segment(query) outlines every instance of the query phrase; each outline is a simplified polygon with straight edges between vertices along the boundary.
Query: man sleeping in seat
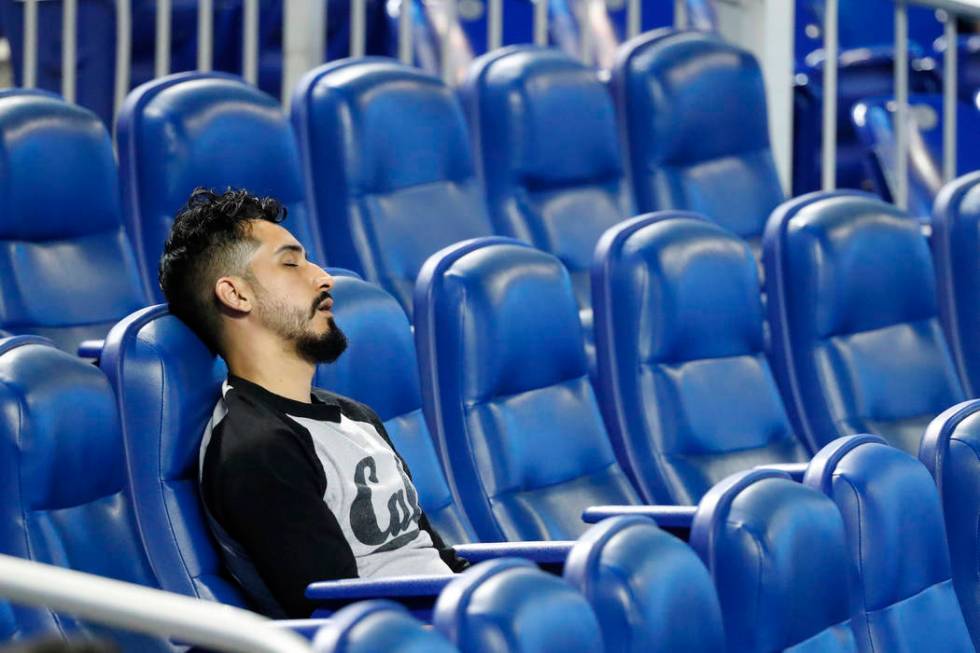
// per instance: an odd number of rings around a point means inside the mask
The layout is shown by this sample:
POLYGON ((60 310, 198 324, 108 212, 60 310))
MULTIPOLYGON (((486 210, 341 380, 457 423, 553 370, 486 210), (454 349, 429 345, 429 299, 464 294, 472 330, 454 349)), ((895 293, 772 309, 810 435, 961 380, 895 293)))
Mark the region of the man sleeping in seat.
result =
POLYGON ((450 574, 466 567, 428 523, 406 465, 395 450, 381 422, 371 408, 350 399, 311 387, 316 365, 335 361, 346 348, 347 339, 332 317, 331 276, 309 260, 297 239, 280 224, 286 212, 278 201, 231 189, 222 194, 197 188, 176 217, 160 263, 160 284, 173 312, 228 364, 228 376, 204 434, 200 452, 200 489, 207 515, 230 571, 248 593, 256 608, 272 616, 307 617, 313 607, 303 596, 308 583, 320 580, 424 574, 450 574))

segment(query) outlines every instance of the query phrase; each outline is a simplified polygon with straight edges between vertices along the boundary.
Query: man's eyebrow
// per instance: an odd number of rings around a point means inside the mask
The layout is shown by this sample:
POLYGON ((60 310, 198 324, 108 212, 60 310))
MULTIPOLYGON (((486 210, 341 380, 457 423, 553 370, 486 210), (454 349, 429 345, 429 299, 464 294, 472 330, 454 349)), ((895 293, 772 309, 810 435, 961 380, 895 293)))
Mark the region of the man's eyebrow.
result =
POLYGON ((284 252, 295 252, 301 254, 305 254, 305 250, 301 245, 295 244, 285 244, 278 247, 274 252, 274 256, 278 255, 284 252))

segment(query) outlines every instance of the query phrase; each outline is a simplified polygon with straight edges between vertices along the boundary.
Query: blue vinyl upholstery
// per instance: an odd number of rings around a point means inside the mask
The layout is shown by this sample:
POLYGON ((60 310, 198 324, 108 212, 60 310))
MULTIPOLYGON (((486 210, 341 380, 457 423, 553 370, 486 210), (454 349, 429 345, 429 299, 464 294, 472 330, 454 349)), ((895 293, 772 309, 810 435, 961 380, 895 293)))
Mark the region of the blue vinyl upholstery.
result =
POLYGON ((816 454, 805 475, 804 484, 824 493, 834 501, 843 517, 850 559, 852 625, 861 650, 865 653, 889 653, 901 651, 942 651, 946 653, 971 653, 975 651, 954 591, 940 499, 933 480, 924 466, 908 454, 893 447, 877 436, 859 435, 837 439, 816 454))
POLYGON ((662 212, 638 217, 607 231, 598 245, 593 275, 600 400, 617 454, 647 501, 675 504, 695 504, 710 487, 732 473, 763 464, 805 462, 810 457, 791 427, 765 353, 764 322, 757 263, 747 243, 715 224, 693 213, 662 212))
MULTIPOLYGON (((851 627, 851 605, 848 587, 848 559, 843 522, 834 504, 817 492, 792 481, 787 474, 771 470, 757 470, 737 473, 714 487, 702 501, 695 516, 690 542, 713 574, 721 604, 729 650, 740 653, 767 653, 774 650, 789 653, 857 653, 858 649, 851 627)), ((895 653, 903 649, 883 649, 895 653)))
POLYGON ((751 54, 707 33, 659 30, 629 41, 622 48, 612 75, 613 89, 620 119, 621 141, 628 150, 628 169, 638 211, 645 212, 663 209, 682 209, 702 213, 755 245, 761 235, 767 216, 784 199, 771 151, 764 84, 759 64, 751 54))
POLYGON ((159 259, 175 215, 195 187, 204 186, 222 193, 228 186, 247 189, 256 195, 276 197, 287 209, 289 215, 283 223, 307 249, 311 260, 324 264, 318 232, 306 209, 299 154, 294 135, 278 101, 236 77, 220 74, 182 73, 160 78, 141 86, 129 95, 118 118, 117 135, 127 226, 136 246, 147 294, 162 300, 157 277, 159 259))
MULTIPOLYGON (((119 419, 111 387, 103 374, 93 365, 53 347, 50 341, 37 337, 19 336, 0 341, 0 518, 0 553, 156 588, 154 572, 145 556, 127 484, 119 419)), ((88 625, 66 615, 15 605, 12 609, 17 637, 95 635, 115 640, 127 651, 165 652, 178 650, 164 640, 88 625)))
POLYGON ((471 542, 477 539, 468 520, 452 497, 430 432, 423 416, 418 365, 412 331, 405 312, 393 297, 377 286, 353 277, 335 276, 331 293, 335 300, 332 310, 337 324, 348 337, 348 348, 336 362, 318 367, 316 385, 365 403, 378 414, 400 455, 405 459, 419 493, 420 503, 430 522, 447 544, 471 542))
MULTIPOLYGON (((910 114, 914 125, 910 132, 908 141, 909 181, 908 211, 914 216, 927 221, 932 213, 934 202, 943 184, 943 100, 940 94, 928 95, 914 95, 909 98, 910 114)), ((897 169, 895 117, 896 103, 893 97, 880 97, 863 100, 855 105, 851 118, 865 151, 865 160, 873 174, 874 190, 886 200, 895 197, 897 181, 897 169)), ((961 101, 956 105, 957 143, 957 168, 960 174, 980 169, 980 109, 961 101)))
POLYGON ((586 597, 598 617, 607 653, 666 653, 682 651, 686 653, 721 653, 726 649, 718 598, 709 573, 693 551, 679 539, 659 529, 653 521, 639 517, 613 517, 593 526, 573 546, 565 566, 564 577, 586 597))
POLYGON ((96 115, 42 91, 0 91, 0 267, 0 328, 10 333, 33 334, 49 337, 57 346, 73 354, 82 340, 104 337, 113 323, 146 303, 133 250, 125 232, 120 209, 118 176, 110 136, 96 115))
POLYGON ((308 192, 331 264, 352 269, 394 295, 409 313, 416 275, 427 257, 442 247, 469 238, 493 233, 476 176, 462 108, 453 91, 435 77, 387 59, 368 58, 331 63, 309 72, 298 84, 292 100, 292 120, 300 143, 308 192))
POLYGON ((517 45, 490 53, 476 63, 463 90, 473 128, 477 156, 485 182, 491 218, 498 233, 518 238, 556 255, 569 269, 580 307, 591 306, 588 273, 596 241, 605 230, 633 213, 618 146, 615 113, 611 97, 593 70, 556 50, 517 45))
POLYGON ((132 491, 141 499, 134 505, 148 556, 163 589, 177 593, 242 606, 245 598, 228 577, 204 516, 198 492, 198 460, 200 440, 218 397, 226 372, 224 366, 186 326, 161 305, 139 311, 119 323, 108 335, 100 363, 114 388, 122 421, 123 438, 132 491))
POLYGON ((404 607, 394 602, 383 600, 373 600, 355 603, 333 614, 328 622, 318 630, 313 642, 313 653, 452 653, 458 650, 436 631, 427 628, 419 621, 410 615, 404 607))
POLYGON ((596 617, 586 600, 563 580, 537 569, 531 562, 512 558, 505 558, 475 565, 450 582, 436 601, 433 625, 462 650, 471 653, 600 653, 603 649, 602 635, 596 617))
POLYGON ((842 435, 875 432, 906 451, 916 452, 925 427, 939 412, 964 398, 939 320, 933 268, 929 249, 918 222, 892 206, 861 192, 814 193, 782 205, 768 222, 764 243, 764 260, 768 290, 767 310, 772 331, 772 362, 797 434, 805 436, 813 451, 842 435))
POLYGON ((975 647, 980 648, 980 482, 980 400, 971 400, 950 408, 935 419, 927 429, 919 453, 919 459, 929 470, 937 484, 942 506, 950 552, 953 583, 975 647))
POLYGON ((492 238, 469 241, 446 249, 430 258, 420 274, 415 296, 417 345, 422 371, 423 402, 454 490, 482 541, 572 539, 587 530, 580 513, 589 505, 637 503, 636 495, 615 459, 589 379, 580 323, 568 272, 555 257, 512 239, 492 238))
POLYGON ((980 172, 974 172, 957 179, 944 187, 937 198, 932 217, 932 251, 936 269, 939 309, 954 362, 967 395, 972 398, 980 395, 980 303, 976 302, 980 294, 980 268, 977 264, 977 258, 980 253, 980 172))

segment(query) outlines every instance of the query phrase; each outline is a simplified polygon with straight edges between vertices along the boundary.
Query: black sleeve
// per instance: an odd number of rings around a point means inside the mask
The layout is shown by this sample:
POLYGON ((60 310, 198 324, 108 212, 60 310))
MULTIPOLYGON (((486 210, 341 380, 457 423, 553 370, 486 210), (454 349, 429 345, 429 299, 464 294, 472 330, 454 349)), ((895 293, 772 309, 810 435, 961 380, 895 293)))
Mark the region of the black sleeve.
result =
POLYGON ((223 462, 216 494, 219 521, 247 551, 259 573, 273 594, 291 617, 302 618, 310 615, 314 605, 303 597, 308 584, 315 581, 357 577, 356 561, 337 520, 323 500, 323 482, 294 434, 286 426, 279 426, 260 441, 245 447, 239 447, 223 462))
MULTIPOLYGON (((399 458, 408 476, 412 479, 412 473, 404 459, 397 450, 378 415, 368 406, 350 399, 335 395, 342 403, 343 411, 353 419, 370 423, 378 432, 399 458)), ((446 545, 435 529, 431 526, 426 515, 423 510, 419 524, 420 528, 428 533, 441 558, 453 572, 459 573, 471 565, 468 561, 458 556, 452 548, 446 545)))

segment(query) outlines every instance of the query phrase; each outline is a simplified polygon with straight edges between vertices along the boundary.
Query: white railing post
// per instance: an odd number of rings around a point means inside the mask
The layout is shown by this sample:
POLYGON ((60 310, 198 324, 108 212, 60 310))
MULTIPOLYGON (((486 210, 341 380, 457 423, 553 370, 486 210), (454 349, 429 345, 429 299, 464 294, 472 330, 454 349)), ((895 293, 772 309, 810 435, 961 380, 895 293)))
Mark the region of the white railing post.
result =
POLYGON ((131 21, 130 0, 116 0, 116 55, 115 70, 114 115, 118 113, 129 91, 130 77, 131 42, 131 21))
POLYGON ((958 61, 958 34, 956 18, 951 12, 946 12, 945 33, 946 46, 944 72, 944 85, 943 160, 943 179, 945 183, 952 181, 957 175, 957 147, 958 61))
POLYGON ((259 53, 259 0, 244 0, 243 9, 244 14, 242 40, 243 38, 243 57, 242 64, 243 78, 249 83, 254 85, 258 83, 259 53))
POLYGON ((677 29, 688 29, 688 20, 686 0, 674 0, 674 27, 677 29))
POLYGON ((502 28, 503 22, 503 5, 502 0, 489 0, 487 8, 487 48, 488 52, 501 47, 503 40, 503 32, 502 28))
POLYGON ((198 0, 198 27, 197 42, 198 46, 197 59, 197 70, 200 72, 208 72, 212 70, 213 64, 213 0, 198 0))
POLYGON ((363 57, 366 49, 366 0, 351 0, 350 9, 350 57, 363 57))
POLYGON ((447 85, 452 84, 455 71, 453 64, 453 46, 452 37, 457 19, 457 4, 456 0, 443 0, 445 11, 445 28, 441 36, 441 67, 442 79, 447 85))
POLYGON ((66 101, 74 103, 76 99, 77 59, 77 33, 78 11, 78 0, 63 0, 62 11, 62 87, 61 92, 63 97, 66 101))
POLYGON ((839 53, 838 28, 838 0, 826 0, 824 23, 824 60, 823 83, 824 94, 823 105, 821 174, 822 180, 821 186, 824 191, 830 191, 836 189, 837 106, 837 85, 839 53))
POLYGON ((284 4, 283 71, 281 100, 284 106, 288 105, 294 86, 305 73, 318 65, 323 61, 325 49, 323 23, 326 4, 323 0, 287 0, 284 4))
POLYGON ((172 11, 171 0, 156 0, 155 42, 154 63, 154 77, 165 77, 170 72, 172 11))
POLYGON ((548 46, 548 0, 534 0, 533 29, 533 44, 540 46, 548 46))
POLYGON ((628 0, 627 9, 627 39, 631 39, 637 36, 641 32, 642 8, 640 0, 628 0))
POLYGON ((23 10, 23 55, 22 84, 24 88, 34 88, 37 84, 38 52, 38 0, 25 0, 23 10))
POLYGON ((896 101, 897 105, 896 114, 896 183, 895 204, 904 211, 908 206, 908 151, 910 119, 909 115, 908 24, 907 6, 905 0, 895 0, 895 39, 894 70, 896 101))

